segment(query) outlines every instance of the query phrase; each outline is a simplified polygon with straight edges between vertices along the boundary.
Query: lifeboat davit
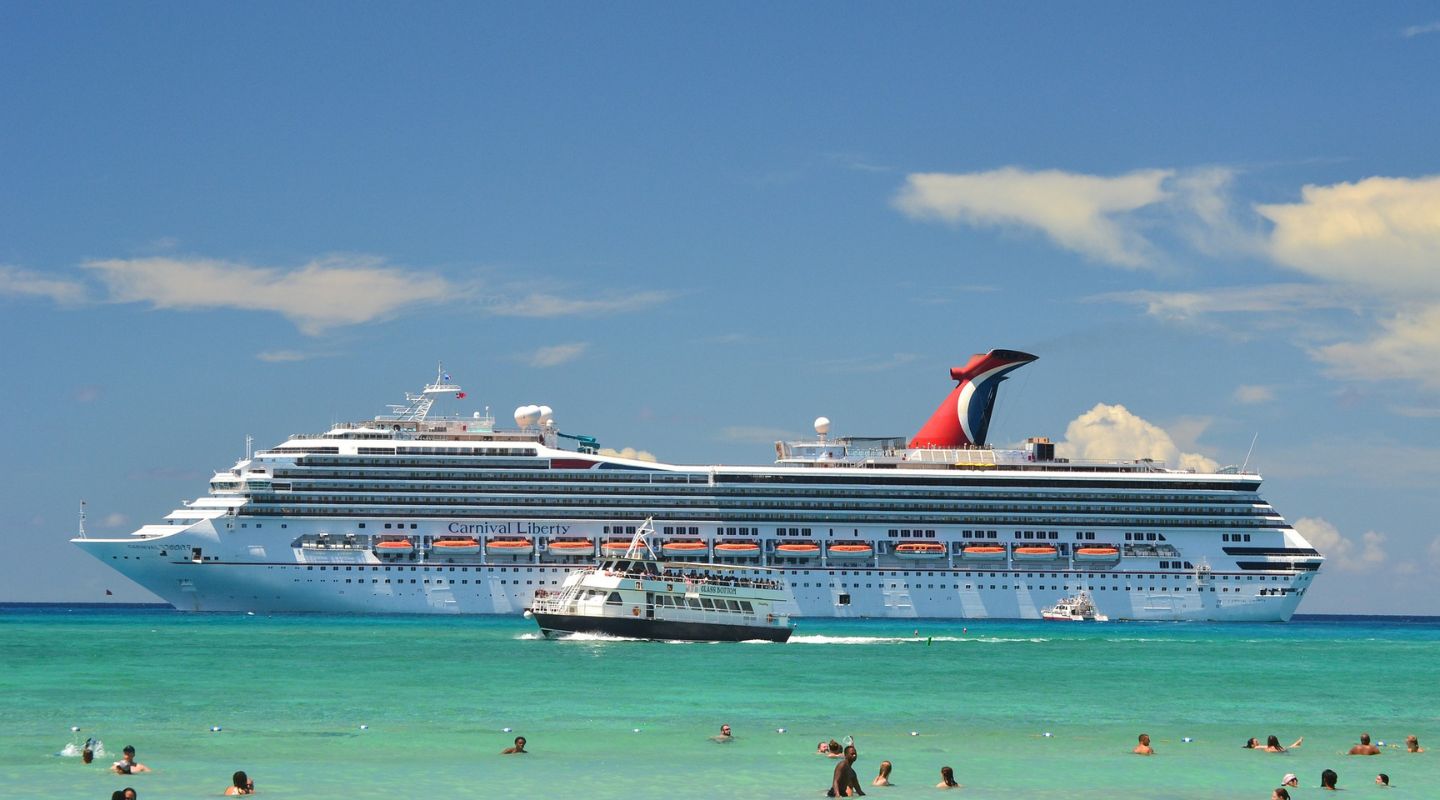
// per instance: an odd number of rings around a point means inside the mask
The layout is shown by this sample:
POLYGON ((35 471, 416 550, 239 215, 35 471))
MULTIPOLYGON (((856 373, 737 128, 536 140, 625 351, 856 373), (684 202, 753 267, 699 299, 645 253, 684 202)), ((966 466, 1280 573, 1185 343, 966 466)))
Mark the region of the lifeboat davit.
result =
POLYGON ((576 539, 574 540, 553 540, 548 543, 548 550, 552 555, 571 556, 593 556, 595 552, 595 547, 593 542, 589 540, 576 539))
POLYGON ((801 542, 796 543, 784 543, 778 544, 775 548, 776 555, 780 556, 800 558, 812 558, 817 557, 820 553, 820 548, 818 544, 801 542))
POLYGON ((758 555, 761 549, 759 544, 755 542, 723 542, 715 545, 714 550, 717 555, 732 556, 751 556, 758 555))
POLYGON ((529 539, 493 539, 488 541, 485 546, 487 553, 493 555, 525 556, 534 553, 534 543, 529 539))
POLYGON ((828 556, 833 559, 868 559, 874 555, 874 547, 868 544, 830 544, 827 549, 828 556))
POLYGON ((1074 555, 1076 561, 1111 561, 1119 558, 1119 551, 1117 547, 1103 546, 1092 546, 1075 548, 1074 555))
POLYGON ((937 542, 908 542, 896 545, 894 552, 897 558, 906 559, 932 559, 944 557, 946 552, 945 545, 937 542))
POLYGON ((1014 548, 1014 556, 1016 560, 1046 560, 1058 558, 1058 550, 1055 546, 1047 545, 1040 545, 1038 546, 1018 546, 1014 548))
POLYGON ((708 556, 709 546, 702 541, 693 540, 685 541, 667 541, 662 544, 662 552, 664 556, 691 558, 708 556))
POLYGON ((473 538, 461 538, 438 539, 433 542, 432 551, 438 555, 468 555, 480 553, 480 542, 473 538))
POLYGON ((980 560, 1004 560, 1006 553, 1004 545, 970 545, 963 548, 962 553, 963 557, 967 559, 980 560))
POLYGON ((408 539, 387 539, 378 542, 374 545, 374 549, 377 553, 390 554, 402 554, 414 552, 414 544, 408 539))

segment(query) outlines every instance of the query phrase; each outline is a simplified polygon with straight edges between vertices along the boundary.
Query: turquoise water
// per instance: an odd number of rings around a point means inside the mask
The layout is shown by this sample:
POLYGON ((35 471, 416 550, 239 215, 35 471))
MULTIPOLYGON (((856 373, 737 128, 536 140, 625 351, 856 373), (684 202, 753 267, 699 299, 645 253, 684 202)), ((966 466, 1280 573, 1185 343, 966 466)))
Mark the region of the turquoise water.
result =
POLYGON ((1216 625, 1161 623, 803 621, 790 644, 674 644, 589 639, 548 642, 523 619, 198 615, 150 610, 6 609, 0 617, 0 776, 8 796, 102 798, 118 787, 135 786, 142 799, 217 797, 236 768, 248 771, 263 796, 276 798, 549 797, 568 792, 596 798, 821 797, 835 762, 813 754, 818 740, 852 735, 860 751, 859 770, 871 797, 932 796, 941 765, 951 765, 970 798, 1265 797, 1287 771, 1301 775, 1300 796, 1316 797, 1320 770, 1335 768, 1342 788, 1369 796, 1377 771, 1392 775, 1391 799, 1440 795, 1440 620, 1311 620, 1282 625, 1216 625), (1414 756, 1389 747, 1377 758, 1343 756, 1362 730, 1390 745, 1413 733, 1435 751, 1414 756), (89 766, 57 754, 75 738, 100 737, 110 754, 89 766), (154 773, 118 777, 104 768, 128 742, 154 773), (1245 738, 1272 734, 1305 745, 1285 755, 1241 750, 1245 738), (894 762, 894 789, 868 787, 881 758, 894 762), (1150 733, 1158 755, 1146 759, 1128 753, 1139 731, 1150 733), (529 756, 498 756, 517 733, 529 738, 529 756), (724 745, 708 741, 722 722, 732 725, 737 739, 724 745))

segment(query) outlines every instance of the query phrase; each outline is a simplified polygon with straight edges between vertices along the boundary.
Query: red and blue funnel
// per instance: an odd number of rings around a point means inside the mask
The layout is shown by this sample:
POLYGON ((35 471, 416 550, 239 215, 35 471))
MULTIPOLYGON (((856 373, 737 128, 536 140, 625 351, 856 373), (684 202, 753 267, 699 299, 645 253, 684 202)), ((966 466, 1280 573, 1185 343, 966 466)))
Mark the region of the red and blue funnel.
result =
POLYGON ((953 448, 984 445, 999 385, 1010 372, 1037 359, 1035 355, 1013 350, 993 350, 983 355, 975 354, 965 366, 951 369, 951 377, 959 383, 910 442, 910 448, 953 448))

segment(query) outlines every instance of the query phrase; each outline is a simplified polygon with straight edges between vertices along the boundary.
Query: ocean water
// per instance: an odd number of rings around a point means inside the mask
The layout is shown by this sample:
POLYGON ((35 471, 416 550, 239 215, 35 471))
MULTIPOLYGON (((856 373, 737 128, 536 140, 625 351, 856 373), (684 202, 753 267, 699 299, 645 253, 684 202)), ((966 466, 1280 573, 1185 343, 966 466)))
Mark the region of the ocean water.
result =
POLYGON ((1297 797, 1317 797, 1320 770, 1336 769, 1342 790, 1394 799, 1440 797, 1440 619, 1330 618, 1269 625, 1142 623, 1077 624, 1003 621, 801 621, 790 644, 676 644, 582 638, 546 641, 523 619, 208 615, 134 609, 0 608, 0 779, 9 798, 106 798, 116 787, 134 786, 142 799, 218 797, 235 769, 247 770, 263 796, 275 798, 537 798, 571 794, 597 798, 822 798, 835 762, 814 753, 818 740, 853 736, 861 755, 857 768, 871 797, 932 797, 940 766, 952 765, 967 797, 984 798, 1266 798, 1287 771, 1301 776, 1297 797), (1304 745, 1283 755, 1242 750, 1246 737, 1272 734, 1304 745), (150 773, 118 777, 105 769, 131 743, 150 773), (62 751, 90 735, 103 741, 108 754, 89 766, 62 751), (1362 730, 1387 744, 1379 758, 1343 755, 1362 730), (894 762, 893 789, 868 786, 881 759, 894 762), (1158 755, 1147 759, 1129 753, 1139 731, 1150 733, 1158 755), (1413 732, 1433 751, 1413 756, 1394 746, 1413 732), (498 756, 516 734, 528 737, 530 755, 498 756), (711 742, 723 722, 734 727, 734 742, 711 742), (1382 791, 1372 781, 1383 770, 1395 786, 1382 791))

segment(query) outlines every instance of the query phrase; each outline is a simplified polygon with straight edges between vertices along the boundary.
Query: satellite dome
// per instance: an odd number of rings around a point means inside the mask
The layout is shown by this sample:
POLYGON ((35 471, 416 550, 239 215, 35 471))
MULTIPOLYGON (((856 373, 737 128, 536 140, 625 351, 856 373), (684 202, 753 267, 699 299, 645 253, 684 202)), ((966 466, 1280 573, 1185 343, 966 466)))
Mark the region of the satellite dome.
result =
POLYGON ((539 407, 534 405, 527 405, 516 408, 514 415, 517 425, 523 429, 533 425, 539 417, 540 413, 539 407))
POLYGON ((538 405, 539 422, 543 425, 547 425, 552 421, 553 409, 547 405, 538 405))
POLYGON ((827 417, 822 416, 816 418, 814 422, 814 429, 818 435, 823 436, 829 433, 831 422, 827 417))

